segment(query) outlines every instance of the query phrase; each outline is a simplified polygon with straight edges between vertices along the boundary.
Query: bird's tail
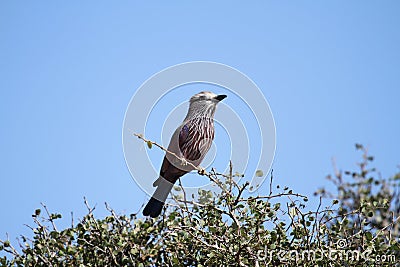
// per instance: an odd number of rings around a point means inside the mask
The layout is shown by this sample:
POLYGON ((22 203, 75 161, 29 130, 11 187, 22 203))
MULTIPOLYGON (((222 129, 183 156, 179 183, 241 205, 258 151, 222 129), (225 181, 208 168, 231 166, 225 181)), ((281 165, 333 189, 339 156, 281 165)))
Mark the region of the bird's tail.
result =
POLYGON ((153 195, 145 207, 143 211, 143 215, 145 216, 149 216, 153 218, 159 216, 161 212, 168 195, 171 190, 174 184, 170 182, 161 177, 160 177, 157 184, 157 188, 153 195))

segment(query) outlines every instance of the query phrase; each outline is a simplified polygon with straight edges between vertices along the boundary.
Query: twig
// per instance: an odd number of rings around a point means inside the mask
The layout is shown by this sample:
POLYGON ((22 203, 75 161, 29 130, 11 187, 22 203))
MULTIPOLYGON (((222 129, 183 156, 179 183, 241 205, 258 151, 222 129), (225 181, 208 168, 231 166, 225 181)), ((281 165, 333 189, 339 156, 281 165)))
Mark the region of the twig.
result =
POLYGON ((242 194, 244 190, 249 184, 249 182, 246 182, 240 189, 236 198, 232 206, 233 206, 233 207, 237 205, 242 194))
MULTIPOLYGON (((141 134, 134 133, 133 135, 137 137, 147 143, 151 143, 151 144, 156 146, 160 148, 160 149, 173 156, 177 159, 183 161, 186 159, 180 157, 173 152, 172 152, 155 142, 147 139, 141 134)), ((203 173, 204 175, 208 175, 207 174, 204 169, 201 168, 195 165, 189 161, 186 161, 191 167, 198 171, 203 173)))
POLYGON ((107 202, 105 202, 105 206, 107 210, 111 213, 114 218, 118 223, 120 226, 123 226, 123 224, 116 214, 115 215, 115 211, 111 208, 108 206, 107 202))
POLYGON ((54 222, 54 220, 47 207, 44 203, 41 203, 41 204, 44 208, 49 218, 49 220, 51 223, 54 231, 58 231, 54 222))
MULTIPOLYGON (((160 148, 160 149, 173 156, 177 159, 183 162, 185 162, 189 165, 195 170, 197 170, 200 175, 204 175, 206 176, 220 187, 226 191, 221 184, 221 182, 214 178, 211 174, 206 172, 206 170, 200 167, 195 165, 189 161, 188 161, 185 159, 180 157, 173 152, 172 152, 155 142, 147 139, 141 134, 133 133, 133 135, 137 137, 147 143, 151 143, 151 144, 156 146, 160 148)), ((224 175, 225 177, 227 176, 225 175, 224 175)), ((215 175, 215 170, 214 173, 215 175)))
POLYGON ((229 182, 229 187, 230 185, 229 191, 232 192, 233 176, 232 177, 233 169, 232 162, 230 159, 229 164, 229 178, 228 176, 229 182))
MULTIPOLYGON (((192 217, 187 204, 188 203, 186 195, 186 192, 183 186, 182 185, 181 180, 179 177, 178 182, 180 187, 183 193, 183 202, 185 207, 185 211, 187 212, 189 216, 188 217, 192 224, 193 222, 192 217)), ((179 199, 177 199, 175 200, 179 202, 179 199)))
POLYGON ((383 228, 379 230, 376 234, 376 235, 371 241, 371 242, 375 240, 379 235, 379 234, 385 230, 389 227, 393 225, 398 221, 400 220, 400 216, 398 216, 395 220, 383 228))
POLYGON ((89 214, 93 214, 91 213, 95 210, 96 206, 96 205, 92 208, 90 207, 87 201, 86 197, 84 197, 84 203, 88 210, 89 214))
POLYGON ((271 176, 270 180, 269 189, 269 196, 273 195, 272 194, 272 190, 273 176, 273 169, 271 169, 271 173, 270 178, 271 176))

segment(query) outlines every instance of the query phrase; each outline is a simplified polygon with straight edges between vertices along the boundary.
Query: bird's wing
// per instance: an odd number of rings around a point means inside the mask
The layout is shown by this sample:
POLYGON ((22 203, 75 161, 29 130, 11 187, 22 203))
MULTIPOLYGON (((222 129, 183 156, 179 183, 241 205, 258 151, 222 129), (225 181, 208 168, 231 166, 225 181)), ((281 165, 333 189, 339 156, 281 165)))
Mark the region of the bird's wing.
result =
POLYGON ((179 145, 180 149, 182 148, 185 142, 186 142, 189 135, 189 127, 185 124, 184 124, 181 129, 179 133, 179 145))
MULTIPOLYGON (((171 142, 173 145, 176 137, 173 136, 168 150, 182 157, 186 160, 191 161, 195 164, 199 164, 201 162, 195 162, 203 159, 210 147, 214 136, 214 132, 213 125, 206 127, 210 131, 205 131, 198 127, 198 123, 189 122, 184 124, 180 128, 178 128, 176 133, 178 136, 177 144, 171 146, 171 142), (180 149, 178 153, 175 148, 175 147, 180 149)), ((153 186, 158 186, 160 182, 161 176, 173 184, 181 176, 190 171, 187 167, 180 168, 181 166, 170 163, 171 158, 167 154, 164 158, 160 171, 160 178, 153 183, 153 186)))
POLYGON ((187 124, 184 124, 181 128, 179 135, 179 147, 181 152, 183 156, 186 160, 195 161, 199 159, 202 155, 202 151, 200 149, 200 142, 201 144, 203 138, 198 128, 195 124, 191 123, 187 124))
MULTIPOLYGON (((169 182, 173 183, 181 176, 188 172, 187 170, 179 168, 179 166, 175 164, 171 163, 171 161, 174 162, 175 158, 167 154, 166 155, 163 160, 160 170, 160 176, 153 184, 154 187, 160 185, 161 178, 165 178, 169 182)), ((174 141, 175 135, 172 138, 168 150, 174 153, 178 156, 188 159, 190 158, 185 157, 189 154, 184 152, 180 150, 182 147, 186 147, 187 143, 191 138, 189 126, 185 124, 179 129, 177 129, 178 138, 176 146, 174 141), (179 154, 178 150, 181 152, 179 154)))

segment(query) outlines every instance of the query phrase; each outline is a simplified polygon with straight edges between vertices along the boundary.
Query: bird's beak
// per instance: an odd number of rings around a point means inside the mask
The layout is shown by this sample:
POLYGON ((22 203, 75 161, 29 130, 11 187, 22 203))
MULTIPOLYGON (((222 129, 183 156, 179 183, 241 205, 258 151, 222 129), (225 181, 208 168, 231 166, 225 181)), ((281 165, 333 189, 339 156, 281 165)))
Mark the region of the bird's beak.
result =
POLYGON ((214 98, 219 101, 220 101, 227 97, 227 95, 218 95, 214 98))

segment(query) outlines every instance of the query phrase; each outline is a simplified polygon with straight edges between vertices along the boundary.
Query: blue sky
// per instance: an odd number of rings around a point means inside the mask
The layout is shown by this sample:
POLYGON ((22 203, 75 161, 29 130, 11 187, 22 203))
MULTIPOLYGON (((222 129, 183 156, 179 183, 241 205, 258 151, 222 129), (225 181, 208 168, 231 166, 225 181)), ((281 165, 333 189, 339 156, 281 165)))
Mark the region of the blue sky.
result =
POLYGON ((155 2, 139 5, 131 1, 70 1, 64 3, 53 1, 0 1, 0 120, 1 124, 0 153, 1 204, 0 238, 4 239, 6 231, 13 238, 30 231, 22 224, 31 223, 31 214, 43 202, 52 210, 64 214, 63 225, 69 226, 71 210, 77 219, 85 213, 83 198, 98 206, 98 217, 106 214, 103 203, 107 202, 119 213, 136 213, 147 198, 130 176, 124 160, 121 142, 122 126, 125 111, 132 96, 142 83, 152 75, 169 66, 195 60, 215 61, 232 66, 249 76, 261 89, 269 103, 275 119, 277 137, 274 173, 276 183, 289 186, 298 192, 311 195, 319 186, 326 185, 325 175, 332 172, 331 158, 335 158, 339 169, 354 168, 359 156, 354 149, 354 143, 364 143, 376 158, 374 163, 386 178, 398 171, 400 144, 399 100, 400 96, 400 22, 398 1, 270 1, 248 4, 204 1, 200 4, 155 2))

